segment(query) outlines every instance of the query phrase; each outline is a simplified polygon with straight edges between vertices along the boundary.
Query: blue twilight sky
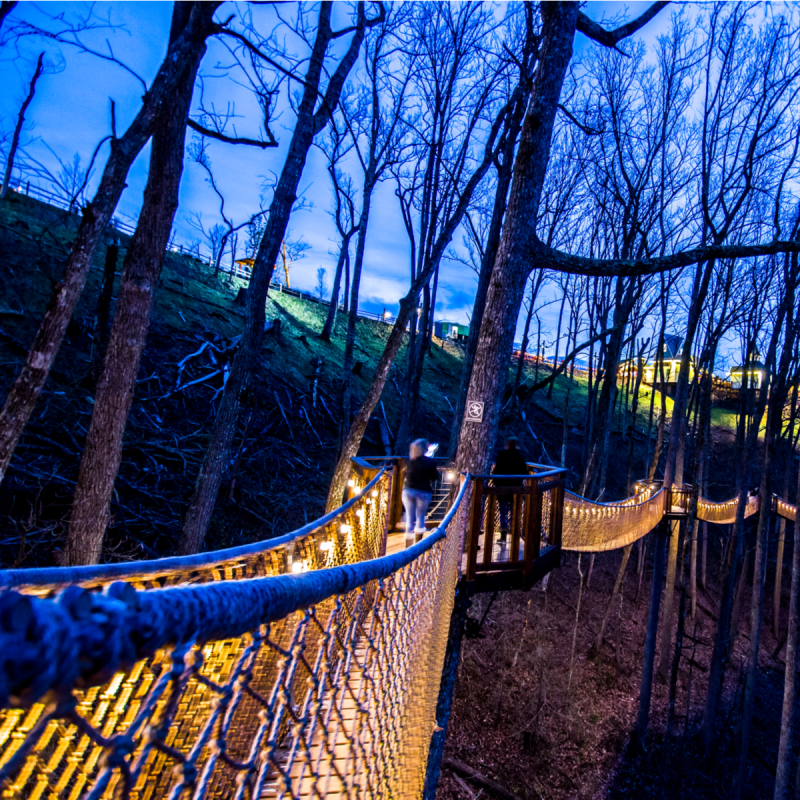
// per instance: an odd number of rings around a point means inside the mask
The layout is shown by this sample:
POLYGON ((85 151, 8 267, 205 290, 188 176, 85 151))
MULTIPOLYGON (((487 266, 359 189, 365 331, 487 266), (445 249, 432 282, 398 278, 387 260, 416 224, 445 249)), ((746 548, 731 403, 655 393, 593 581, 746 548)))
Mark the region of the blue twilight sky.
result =
MULTIPOLYGON (((117 65, 66 46, 32 37, 15 47, 7 45, 0 54, 0 78, 5 89, 0 96, 0 137, 4 155, 39 51, 44 50, 51 69, 41 78, 28 113, 22 143, 26 152, 56 174, 61 169, 56 156, 69 163, 77 153, 85 167, 99 141, 110 132, 109 98, 116 102, 118 131, 125 128, 139 107, 143 85, 130 73, 117 65)), ((172 4, 167 2, 102 2, 94 4, 94 15, 114 25, 86 34, 83 42, 102 52, 110 51, 149 84, 166 50, 172 4)), ((409 247, 392 184, 386 182, 377 189, 368 235, 360 306, 369 310, 393 309, 407 289, 409 247)), ((208 150, 217 180, 226 198, 226 211, 237 224, 258 209, 264 181, 280 171, 295 118, 287 108, 272 129, 282 146, 264 151, 212 142, 208 150)), ((304 257, 292 266, 291 285, 312 290, 319 266, 327 269, 329 282, 335 266, 335 230, 328 212, 331 201, 330 184, 320 152, 312 147, 301 185, 302 195, 311 207, 293 214, 289 238, 303 238, 310 246, 304 257)), ((260 114, 249 90, 220 75, 231 59, 220 43, 212 41, 202 64, 206 102, 223 109, 227 103, 235 104, 237 134, 257 136, 260 114)), ((181 187, 180 205, 175 224, 178 242, 187 243, 200 236, 189 224, 190 212, 200 213, 206 227, 218 222, 218 203, 200 166, 187 160, 181 187)), ((474 273, 459 263, 448 261, 442 264, 436 317, 468 322, 476 282, 474 273)), ((10 17, 42 24, 46 15, 72 19, 87 12, 87 3, 19 3, 10 17)), ((118 212, 120 217, 136 219, 146 179, 149 153, 145 148, 133 166, 118 212)), ((597 21, 635 17, 649 6, 649 2, 589 2, 586 12, 597 21)), ((668 23, 669 13, 663 13, 641 33, 646 42, 653 41, 668 23)), ((542 313, 542 327, 554 336, 558 307, 554 303, 542 313)), ((334 10, 334 24, 346 24, 349 6, 341 2, 334 10)), ((592 45, 579 33, 574 44, 576 56, 592 45)), ((216 15, 220 20, 237 9, 226 4, 216 15)), ((253 14, 269 14, 273 11, 255 6, 253 14)), ((458 231, 452 244, 460 246, 462 234, 458 231)), ((98 162, 102 167, 107 150, 101 150, 98 162)))

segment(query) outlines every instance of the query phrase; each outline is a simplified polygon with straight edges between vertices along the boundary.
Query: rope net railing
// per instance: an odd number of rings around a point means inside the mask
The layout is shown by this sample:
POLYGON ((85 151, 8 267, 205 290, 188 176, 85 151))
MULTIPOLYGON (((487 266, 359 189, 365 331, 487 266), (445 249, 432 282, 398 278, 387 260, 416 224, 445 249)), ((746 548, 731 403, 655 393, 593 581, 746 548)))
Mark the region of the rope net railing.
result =
MULTIPOLYGON (((0 595, 0 727, 0 780, 5 798, 237 798, 412 797, 421 794, 458 572, 464 486, 440 527, 416 545, 393 555, 305 572, 154 589, 135 589, 133 582, 115 581, 98 592, 72 585, 49 598, 10 590, 0 595)), ((357 534, 354 529, 334 531, 337 541, 357 534)), ((340 540, 324 554, 349 550, 340 540)), ((373 502, 376 512, 385 513, 385 502, 373 502)))
POLYGON ((667 492, 663 489, 653 490, 649 488, 619 503, 596 503, 569 491, 565 492, 562 528, 562 549, 580 552, 599 552, 621 548, 643 537, 657 525, 664 515, 666 508, 665 504, 667 492))
MULTIPOLYGON (((665 514, 682 515, 688 514, 691 492, 688 488, 664 488, 654 484, 637 484, 637 494, 619 502, 597 503, 566 490, 564 500, 562 549, 579 552, 599 552, 621 548, 638 540, 655 528, 665 514)), ((718 503, 698 497, 696 519, 722 524, 730 524, 735 522, 738 499, 718 503)), ((744 518, 757 514, 759 508, 758 495, 747 495, 744 518)), ((776 497, 779 513, 790 518, 792 506, 776 497)))
MULTIPOLYGON (((734 499, 724 502, 716 503, 700 497, 697 503, 697 519, 722 524, 731 524, 735 522, 738 504, 738 499, 734 499)), ((759 511, 759 497, 755 495, 747 495, 744 517, 748 518, 759 511)))
POLYGON ((797 522, 797 506, 791 504, 777 496, 773 495, 773 510, 780 516, 793 522, 797 522))
POLYGON ((384 553, 387 516, 387 504, 392 478, 392 471, 383 469, 369 480, 356 476, 351 480, 354 496, 339 508, 306 526, 282 536, 232 548, 194 555, 133 562, 79 567, 5 570, 0 572, 0 588, 17 588, 24 593, 49 596, 65 586, 76 585, 97 590, 114 581, 124 581, 139 589, 161 588, 189 583, 193 584, 273 576, 290 572, 295 573, 357 562, 378 557, 384 553))

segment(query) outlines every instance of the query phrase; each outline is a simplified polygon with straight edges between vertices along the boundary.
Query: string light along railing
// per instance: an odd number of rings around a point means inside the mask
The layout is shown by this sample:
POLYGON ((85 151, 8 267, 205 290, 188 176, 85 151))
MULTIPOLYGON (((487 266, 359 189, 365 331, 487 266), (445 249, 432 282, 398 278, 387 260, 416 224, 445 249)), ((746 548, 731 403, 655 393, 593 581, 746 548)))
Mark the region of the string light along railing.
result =
POLYGON ((390 470, 376 469, 372 478, 362 487, 363 478, 352 479, 350 490, 355 495, 339 508, 299 529, 279 537, 232 548, 193 555, 153 560, 68 568, 23 569, 0 571, 0 588, 16 588, 24 593, 47 596, 71 584, 98 591, 112 581, 123 581, 141 589, 271 576, 290 572, 295 573, 356 562, 380 556, 384 553, 387 515, 386 500, 390 492, 392 474, 390 470))
POLYGON ((654 528, 666 513, 666 490, 647 487, 632 497, 617 503, 596 503, 570 492, 565 492, 562 529, 562 548, 569 551, 586 552, 600 552, 624 547, 641 538, 654 528))
MULTIPOLYGON (((570 492, 565 492, 563 516, 562 549, 580 552, 599 552, 621 548, 638 540, 654 529, 663 516, 685 516, 689 513, 690 487, 662 487, 659 482, 635 484, 636 495, 623 501, 608 503, 597 503, 570 492)), ((699 497, 697 505, 697 519, 722 524, 729 524, 735 522, 738 499, 718 503, 699 497)), ((794 507, 779 498, 773 499, 773 511, 793 520, 794 507)), ((759 511, 758 495, 748 495, 746 499, 745 519, 759 511)))
POLYGON ((0 594, 0 701, 5 708, 0 719, 0 780, 5 798, 184 798, 415 797, 421 793, 452 609, 460 552, 463 486, 441 526, 416 545, 397 554, 305 572, 144 590, 122 581, 106 584, 101 593, 71 585, 51 598, 11 591, 0 594))

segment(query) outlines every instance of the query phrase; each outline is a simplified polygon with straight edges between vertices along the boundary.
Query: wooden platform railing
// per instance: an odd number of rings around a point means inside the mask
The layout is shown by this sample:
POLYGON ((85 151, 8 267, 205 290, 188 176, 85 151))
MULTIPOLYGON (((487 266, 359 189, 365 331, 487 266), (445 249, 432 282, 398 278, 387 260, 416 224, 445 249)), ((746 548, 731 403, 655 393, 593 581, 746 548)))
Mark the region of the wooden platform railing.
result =
POLYGON ((535 466, 541 470, 533 474, 498 476, 488 474, 471 476, 472 497, 466 546, 464 575, 474 592, 527 588, 560 563, 564 487, 566 470, 535 466), (509 480, 521 481, 519 486, 495 485, 509 480), (507 528, 502 525, 503 517, 507 517, 507 528))

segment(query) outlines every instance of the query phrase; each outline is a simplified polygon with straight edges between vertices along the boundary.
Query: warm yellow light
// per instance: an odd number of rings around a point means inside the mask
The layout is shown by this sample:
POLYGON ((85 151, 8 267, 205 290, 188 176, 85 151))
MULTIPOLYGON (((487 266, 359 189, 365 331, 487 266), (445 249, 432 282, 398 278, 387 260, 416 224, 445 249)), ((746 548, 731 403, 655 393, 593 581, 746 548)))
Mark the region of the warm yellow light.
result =
POLYGON ((353 479, 349 479, 347 483, 347 486, 351 488, 355 486, 355 480, 353 479))
POLYGON ((372 497, 376 497, 378 496, 378 492, 377 490, 373 490, 372 495, 372 497))
POLYGON ((351 526, 347 524, 342 524, 340 527, 340 532, 344 534, 349 533, 351 529, 351 526))
POLYGON ((295 573, 299 573, 303 570, 303 566, 302 562, 294 562, 292 565, 292 572, 295 573))
POLYGON ((455 476, 454 472, 447 472, 446 475, 446 479, 448 482, 452 482, 455 478, 455 476))
POLYGON ((321 542, 319 547, 320 551, 325 552, 330 551, 332 547, 332 543, 329 541, 324 541, 322 542, 321 542))

